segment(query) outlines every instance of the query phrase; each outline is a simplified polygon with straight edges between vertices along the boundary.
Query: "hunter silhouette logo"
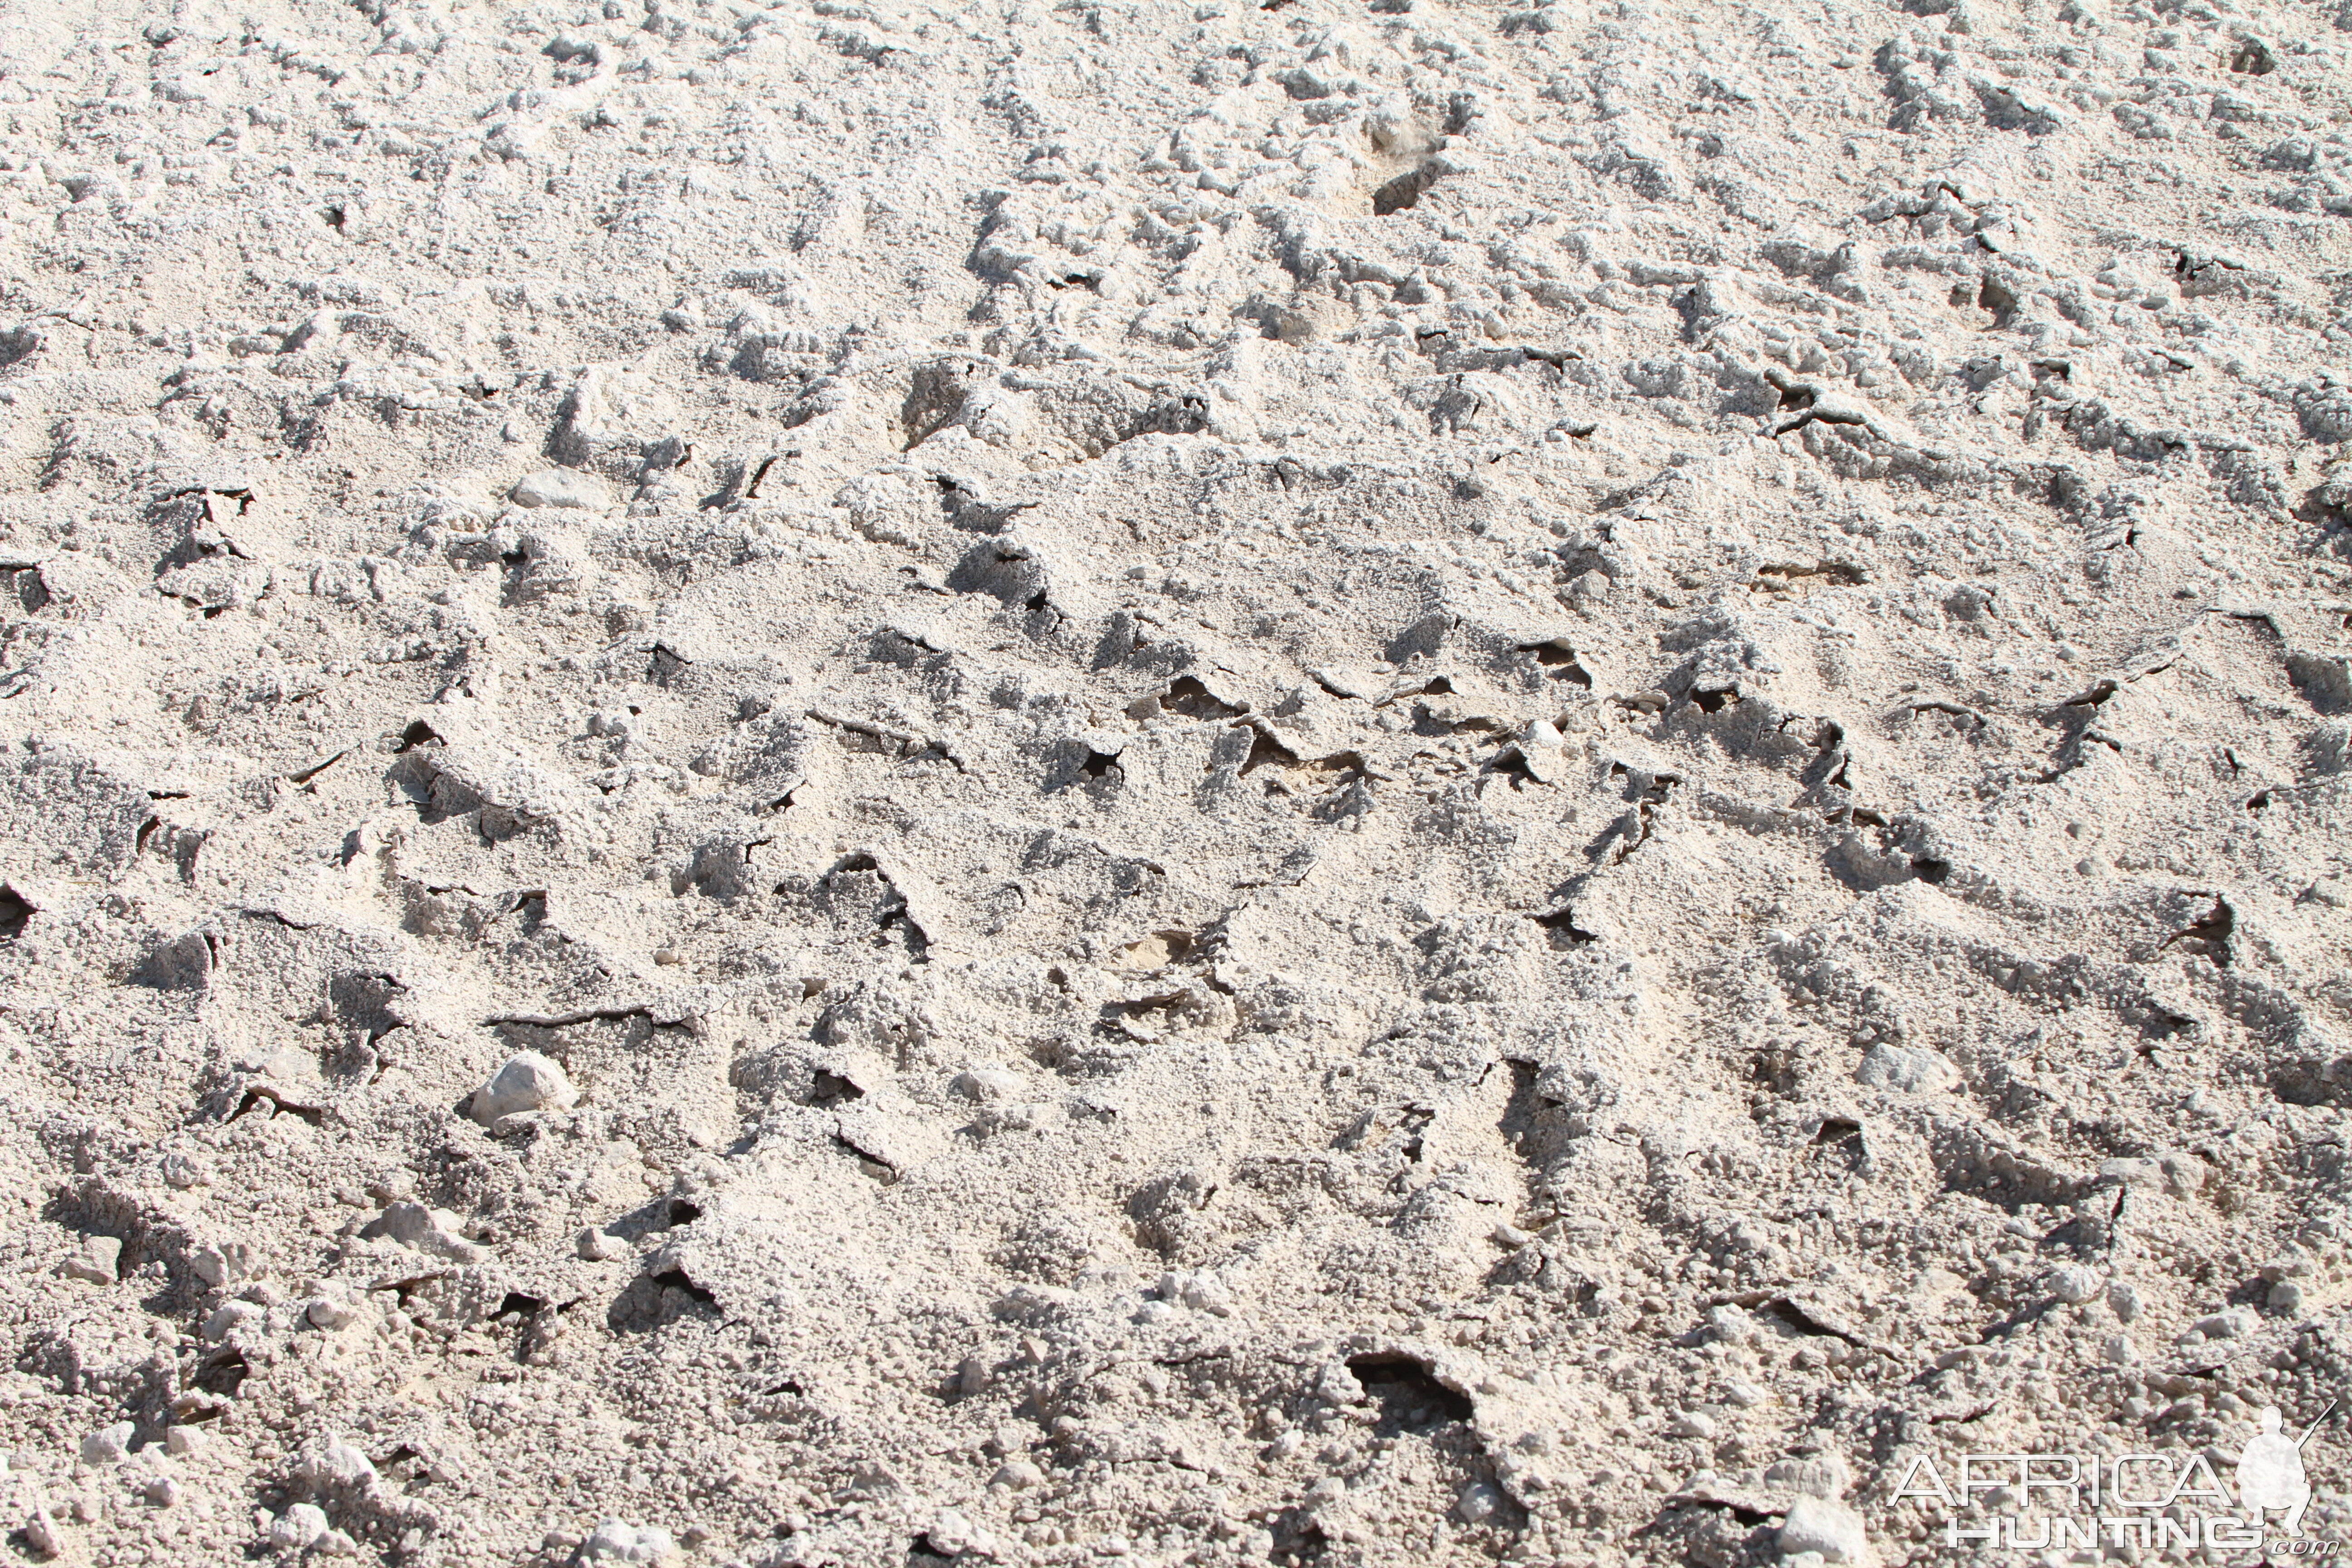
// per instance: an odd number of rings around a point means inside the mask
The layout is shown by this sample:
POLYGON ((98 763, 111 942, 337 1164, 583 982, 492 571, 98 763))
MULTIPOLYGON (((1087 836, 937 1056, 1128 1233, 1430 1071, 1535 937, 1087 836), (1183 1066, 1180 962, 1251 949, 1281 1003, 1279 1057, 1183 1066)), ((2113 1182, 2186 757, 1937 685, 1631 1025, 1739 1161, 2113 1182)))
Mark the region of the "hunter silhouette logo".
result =
POLYGON ((2312 1488, 2305 1471, 2303 1449, 2335 1406, 2334 1401, 2298 1439, 2289 1439, 2282 1431, 2283 1415, 2277 1407, 2264 1407, 2258 1415, 2260 1431, 2247 1442, 2238 1463, 2237 1477, 2242 1505, 2259 1513, 2280 1509, 2286 1512, 2281 1527, 2285 1533, 2300 1535, 2302 1516, 2311 1499, 2312 1488))
POLYGON ((2281 1409, 2265 1406, 2256 1414, 2257 1429, 2238 1455, 2233 1483, 2214 1469, 2226 1457, 2195 1449, 2115 1454, 1967 1453, 1944 1458, 1915 1454, 1893 1493, 1893 1501, 1937 1505, 1944 1545, 1956 1550, 2025 1552, 2115 1549, 2173 1553, 2263 1550, 2267 1527, 2271 1549, 2291 1557, 2336 1557, 2345 1542, 2303 1537, 2302 1523, 2314 1492, 2305 1467, 2305 1448, 2339 1404, 2332 1400, 2296 1438, 2287 1436, 2281 1409))

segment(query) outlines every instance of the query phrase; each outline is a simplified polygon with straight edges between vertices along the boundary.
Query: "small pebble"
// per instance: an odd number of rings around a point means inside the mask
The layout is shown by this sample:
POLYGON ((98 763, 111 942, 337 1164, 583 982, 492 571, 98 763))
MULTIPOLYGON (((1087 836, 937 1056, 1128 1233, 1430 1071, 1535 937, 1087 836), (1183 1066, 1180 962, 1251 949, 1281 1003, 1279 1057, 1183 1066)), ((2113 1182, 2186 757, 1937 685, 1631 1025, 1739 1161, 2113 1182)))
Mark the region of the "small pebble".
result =
POLYGON ((93 1466, 112 1465, 120 1462, 128 1456, 137 1428, 132 1422, 122 1421, 100 1429, 83 1437, 79 1445, 79 1454, 83 1462, 93 1466))

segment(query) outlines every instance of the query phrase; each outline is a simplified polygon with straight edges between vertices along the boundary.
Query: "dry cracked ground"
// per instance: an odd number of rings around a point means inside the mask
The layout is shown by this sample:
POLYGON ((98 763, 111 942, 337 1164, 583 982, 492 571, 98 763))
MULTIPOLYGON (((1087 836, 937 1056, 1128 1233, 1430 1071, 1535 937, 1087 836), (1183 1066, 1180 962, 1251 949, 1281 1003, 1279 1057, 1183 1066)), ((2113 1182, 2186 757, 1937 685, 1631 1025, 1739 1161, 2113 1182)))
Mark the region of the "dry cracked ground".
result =
MULTIPOLYGON (((1928 1503, 1892 1496, 1910 1458, 2040 1450, 2237 1453, 2267 1406, 2298 1433, 2346 1388, 2352 1347, 2352 9, 2213 1, 16 1, 0 37, 0 1559, 106 1563, 1172 1563, 1882 1564, 1955 1560, 1928 1503)), ((2310 1445, 2312 1540, 2352 1531, 2343 1408, 2310 1445)))

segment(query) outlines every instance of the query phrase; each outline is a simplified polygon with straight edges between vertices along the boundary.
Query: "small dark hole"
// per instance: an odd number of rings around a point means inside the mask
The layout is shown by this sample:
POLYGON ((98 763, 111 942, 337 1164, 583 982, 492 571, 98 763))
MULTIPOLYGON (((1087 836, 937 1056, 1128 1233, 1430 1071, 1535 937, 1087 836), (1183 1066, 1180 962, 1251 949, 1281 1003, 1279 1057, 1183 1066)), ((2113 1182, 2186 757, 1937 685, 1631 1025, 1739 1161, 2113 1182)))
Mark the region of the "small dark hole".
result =
POLYGON ((662 1289, 675 1289, 702 1305, 716 1307, 717 1303, 715 1293, 691 1280, 682 1268, 674 1268, 651 1277, 653 1283, 662 1289))
POLYGON ((1557 911, 1531 916, 1536 924, 1552 933, 1552 942, 1555 947, 1582 945, 1598 940, 1597 934, 1581 929, 1575 924, 1572 909, 1563 909, 1557 911))
POLYGON ((0 940, 13 939, 20 935, 36 909, 10 888, 0 886, 0 940))
POLYGON ((1239 772, 1244 775, 1262 766, 1276 764, 1285 767, 1296 766, 1299 761, 1297 754, 1265 732, 1254 729, 1251 749, 1239 772))
POLYGON ((545 1299, 523 1291, 510 1290, 504 1295, 493 1318, 501 1318, 511 1314, 525 1318, 534 1317, 545 1310, 548 1303, 545 1299))
POLYGON ((1370 208, 1374 216, 1384 216, 1413 208, 1435 179, 1434 173, 1425 166, 1395 176, 1374 191, 1370 208))
POLYGON ((807 1103, 818 1109, 864 1098, 864 1090, 846 1078, 819 1068, 814 1075, 811 1093, 807 1103))
POLYGON ((774 1397, 785 1395, 801 1396, 805 1393, 803 1385, 795 1380, 788 1378, 782 1382, 762 1391, 764 1397, 774 1397))
POLYGON ((1079 772, 1089 779, 1102 779, 1108 777, 1112 770, 1118 767, 1118 756, 1114 753, 1106 753, 1090 750, 1079 772))
POLYGON ((667 1205, 667 1224, 673 1228, 688 1224, 701 1217, 703 1211, 699 1205, 687 1200, 672 1199, 667 1205))
POLYGON ((1349 1358, 1346 1366, 1386 1415, 1414 1425, 1441 1425, 1446 1422, 1470 1422, 1475 1414, 1473 1399, 1440 1383, 1428 1364, 1411 1356, 1391 1352, 1360 1355, 1349 1358))
POLYGON ((2234 928, 2234 912, 2226 902, 2218 900, 2213 910, 2163 943, 2164 949, 2180 943, 2212 959, 2218 966, 2227 967, 2230 962, 2229 941, 2234 928))
POLYGON ((1189 718, 1209 720, 1232 718, 1242 710, 1219 700, 1197 678, 1186 676, 1176 679, 1160 700, 1163 710, 1189 718))
POLYGON ((1556 640, 1551 642, 1522 646, 1517 651, 1534 653, 1538 665, 1551 671, 1553 679, 1565 679, 1580 688, 1589 689, 1592 683, 1591 674, 1581 667, 1572 648, 1565 643, 1556 640))
POLYGON ((403 731, 400 745, 395 749, 397 752, 404 752, 422 745, 440 742, 443 739, 422 719, 412 721, 403 731))
POLYGON ((1712 714, 1718 712, 1727 706, 1738 703, 1740 700, 1738 693, 1733 689, 1693 692, 1692 701, 1702 712, 1712 714))
POLYGON ((1823 1120, 1812 1142, 1815 1146, 1838 1144, 1859 1137, 1863 1130, 1858 1122, 1845 1118, 1831 1117, 1823 1120))
POLYGON ((345 231, 346 220, 346 209, 341 205, 334 205, 324 208, 323 216, 328 225, 341 233, 345 231))
POLYGON ((1779 407, 1785 410, 1801 410, 1812 408, 1817 399, 1811 389, 1801 386, 1791 386, 1781 391, 1779 400, 1779 407))
POLYGON ((1521 789, 1531 784, 1539 784, 1524 755, 1516 749, 1508 751, 1490 764, 1489 772, 1508 779, 1513 789, 1521 789))
POLYGON ((248 1363, 238 1349, 226 1348, 210 1353, 200 1364, 194 1375, 195 1385, 205 1392, 233 1397, 250 1371, 248 1363))
POLYGON ((1944 884, 1949 877, 1951 868, 1948 861, 1932 858, 1913 859, 1912 866, 1915 873, 1920 879, 1935 885, 1944 884))

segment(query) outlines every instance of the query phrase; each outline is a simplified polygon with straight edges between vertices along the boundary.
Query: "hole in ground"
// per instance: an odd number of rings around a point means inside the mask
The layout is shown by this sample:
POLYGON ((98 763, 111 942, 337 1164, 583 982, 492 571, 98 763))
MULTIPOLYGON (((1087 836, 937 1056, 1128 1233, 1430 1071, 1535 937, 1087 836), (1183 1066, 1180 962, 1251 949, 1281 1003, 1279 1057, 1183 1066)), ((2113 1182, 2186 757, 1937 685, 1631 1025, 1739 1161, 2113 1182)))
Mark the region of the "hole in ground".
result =
POLYGON ((1425 164, 1391 178, 1374 192, 1371 200, 1371 210, 1374 216, 1384 216, 1413 208, 1437 178, 1437 172, 1433 165, 1425 164))
POLYGON ((863 1098, 865 1091, 848 1079, 820 1068, 814 1075, 811 1092, 806 1103, 813 1107, 826 1108, 863 1098))
POLYGON ((1424 1429, 1449 1422, 1470 1422, 1475 1412, 1471 1398, 1442 1384, 1426 1362, 1398 1352, 1376 1352, 1349 1358, 1346 1366, 1381 1408, 1382 1423, 1424 1429))

